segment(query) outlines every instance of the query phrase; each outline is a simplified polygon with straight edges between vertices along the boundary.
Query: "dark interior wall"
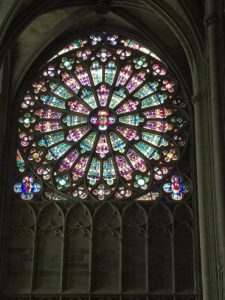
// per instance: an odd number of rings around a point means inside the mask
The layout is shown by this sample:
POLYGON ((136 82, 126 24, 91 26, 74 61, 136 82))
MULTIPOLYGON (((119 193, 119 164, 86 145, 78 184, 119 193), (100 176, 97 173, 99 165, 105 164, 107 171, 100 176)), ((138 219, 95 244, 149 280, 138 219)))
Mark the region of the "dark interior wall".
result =
MULTIPOLYGON (((223 227, 223 222, 215 219, 221 220, 210 201, 218 202, 219 197, 213 195, 213 166, 205 167, 206 162, 214 160, 214 151, 207 143, 214 144, 212 138, 213 134, 211 118, 210 100, 211 88, 209 84, 210 70, 208 63, 211 59, 208 47, 208 25, 224 19, 223 7, 220 1, 114 1, 107 4, 94 1, 46 1, 42 3, 35 1, 0 1, 1 18, 0 55, 3 64, 1 68, 2 80, 0 104, 1 127, 0 132, 0 154, 2 169, 0 176, 1 184, 4 188, 1 192, 2 253, 3 253, 7 222, 6 216, 11 209, 6 199, 10 198, 7 185, 7 176, 10 176, 9 163, 14 146, 11 138, 15 129, 12 125, 14 116, 14 110, 18 92, 23 84, 31 75, 33 68, 41 63, 41 57, 46 57, 50 53, 45 49, 52 49, 66 36, 93 28, 105 27, 124 31, 138 37, 163 58, 174 71, 182 84, 184 91, 193 102, 195 115, 197 150, 198 187, 199 209, 196 215, 200 214, 200 236, 204 299, 214 299, 223 300, 224 294, 223 274, 224 264, 223 257, 225 252, 218 240, 224 235, 217 228, 223 227), (204 11, 213 2, 217 3, 216 11, 220 17, 209 15, 204 11), (215 273, 219 275, 215 280, 215 273), (202 156, 204 161, 200 163, 202 156), (205 200, 209 197, 213 200, 205 200)), ((118 212, 118 225, 113 236, 105 231, 100 238, 97 232, 94 236, 95 225, 92 213, 86 212, 90 221, 86 221, 85 234, 81 234, 74 224, 69 225, 69 208, 54 207, 48 208, 63 222, 49 230, 48 224, 43 226, 46 236, 39 231, 42 220, 38 217, 40 208, 33 208, 28 205, 20 215, 25 215, 25 224, 14 217, 17 230, 6 234, 17 237, 9 241, 7 259, 3 260, 2 271, 8 263, 11 284, 8 288, 24 296, 9 296, 9 299, 31 299, 30 292, 36 290, 35 299, 47 299, 37 294, 54 294, 48 299, 62 299, 56 293, 56 285, 68 294, 87 294, 91 290, 100 299, 99 287, 103 285, 108 295, 119 291, 123 285, 124 299, 135 291, 136 297, 145 298, 146 289, 152 290, 149 299, 176 299, 195 300, 196 287, 195 278, 190 276, 194 263, 186 264, 193 252, 190 252, 188 246, 192 247, 193 236, 189 220, 183 223, 174 214, 168 223, 154 225, 147 211, 137 208, 144 221, 133 229, 125 217, 126 213, 118 212), (99 261, 102 254, 91 250, 91 245, 98 245, 103 241, 104 255, 111 257, 113 251, 114 260, 105 259, 97 266, 89 270, 89 256, 99 261), (169 256, 181 253, 185 256, 173 266, 169 256), (109 260, 110 266, 111 285, 107 287, 108 280, 100 280, 108 275, 105 269, 109 260), (121 235, 134 229, 134 240, 125 237, 121 245, 121 235), (150 270, 156 270, 165 290, 160 289, 157 281, 150 270), (34 252, 33 245, 34 233, 37 240, 35 255, 41 258, 33 262, 34 252), (137 274, 129 275, 132 271, 131 265, 142 270, 140 278, 137 274), (77 281, 82 290, 71 291, 71 287, 75 287, 77 281), (147 252, 156 259, 146 261, 147 252), (76 241, 79 241, 80 248, 72 250, 76 241), (170 222, 179 224, 176 228, 170 229, 170 222), (120 254, 123 258, 123 269, 120 270, 121 261, 120 254), (135 234, 135 230, 142 230, 142 235, 135 234), (63 235, 65 227, 71 234, 63 235), (159 266, 163 260, 166 270, 159 266), (135 253, 139 258, 135 260, 131 253, 135 253), (178 280, 175 288, 173 276, 178 280), (157 249, 167 249, 159 254, 157 249), (158 236, 164 236, 159 242, 158 236), (48 287, 41 291, 43 285, 48 287), (141 245, 140 249, 135 245, 141 245), (36 274, 32 278, 30 274, 36 274), (109 250, 108 245, 112 245, 109 250)), ((216 62, 217 69, 213 71, 220 74, 219 83, 222 88, 224 78, 223 71, 219 72, 220 65, 224 65, 223 48, 219 53, 213 55, 221 57, 216 62)), ((220 88, 220 120, 224 120, 224 91, 220 88)), ((224 38, 224 33, 220 28, 214 43, 218 45, 224 38)), ((74 299, 64 295, 63 299, 74 299)), ((220 142, 221 148, 224 142, 222 138, 220 142)), ((221 196, 222 190, 216 187, 221 196)))

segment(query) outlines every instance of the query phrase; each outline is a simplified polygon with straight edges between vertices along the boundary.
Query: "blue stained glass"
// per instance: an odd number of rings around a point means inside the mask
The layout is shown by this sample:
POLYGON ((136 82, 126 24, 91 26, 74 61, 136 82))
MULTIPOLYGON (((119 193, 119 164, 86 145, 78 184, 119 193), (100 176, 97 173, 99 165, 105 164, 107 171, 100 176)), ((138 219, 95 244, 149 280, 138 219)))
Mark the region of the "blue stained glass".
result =
POLYGON ((169 145, 167 144, 169 144, 167 140, 161 136, 156 134, 152 134, 145 132, 143 132, 142 135, 142 139, 154 145, 155 146, 159 147, 163 146, 164 147, 169 145))
POLYGON ((46 157, 47 160, 56 160, 61 157, 64 153, 72 147, 72 145, 67 143, 62 143, 50 149, 47 154, 46 157))
POLYGON ((99 179, 100 178, 101 164, 99 160, 95 158, 93 158, 88 172, 87 177, 88 178, 91 185, 95 185, 96 183, 99 179))
POLYGON ((103 166, 103 178, 106 182, 107 180, 107 184, 111 185, 113 184, 116 177, 115 169, 114 166, 113 162, 111 158, 110 158, 106 161, 104 161, 103 166))
POLYGON ((31 175, 28 175, 24 176, 21 183, 16 183, 14 186, 14 191, 21 194, 21 198, 24 200, 30 200, 34 197, 33 193, 36 193, 40 192, 41 188, 41 186, 39 183, 35 182, 34 183, 34 179, 31 175))
POLYGON ((156 160, 157 160, 161 157, 160 156, 157 151, 156 148, 146 144, 147 143, 141 142, 139 142, 135 144, 135 147, 143 154, 148 158, 150 159, 152 158, 156 160))
POLYGON ((38 142, 39 147, 40 146, 49 147, 63 140, 64 140, 64 133, 57 133, 53 134, 45 135, 45 137, 38 142))
POLYGON ((82 91, 81 97, 90 107, 94 109, 94 108, 98 107, 97 106, 93 92, 85 88, 82 91))
POLYGON ((67 99, 72 98, 72 94, 66 89, 61 85, 59 83, 55 83, 51 82, 50 84, 49 82, 49 87, 50 87, 52 92, 58 96, 63 97, 61 98, 67 99))
POLYGON ((98 61, 94 61, 91 66, 90 69, 92 75, 93 81, 95 86, 100 83, 102 82, 102 67, 99 63, 98 61))
POLYGON ((65 103, 64 101, 60 99, 50 95, 42 95, 40 96, 41 102, 42 100, 44 104, 54 107, 64 109, 66 108, 65 103))
POLYGON ((167 95, 165 94, 157 94, 159 93, 155 94, 147 98, 142 100, 141 108, 145 108, 152 107, 158 105, 163 104, 167 98, 167 95))
POLYGON ((139 91, 134 94, 134 96, 140 99, 141 99, 153 93, 157 90, 158 84, 158 82, 154 81, 155 82, 148 83, 143 86, 139 91))
POLYGON ((110 136, 111 143, 114 151, 119 151, 120 153, 124 153, 125 151, 126 143, 113 132, 110 132, 109 136, 110 136))
POLYGON ((143 121, 143 118, 140 117, 139 114, 132 114, 134 115, 124 116, 119 118, 119 121, 122 123, 129 124, 127 125, 139 126, 139 123, 143 121))
POLYGON ((125 90, 126 89, 122 88, 118 90, 115 90, 112 96, 110 104, 110 108, 114 109, 112 108, 114 108, 126 97, 125 90))
POLYGON ((87 136, 89 137, 87 137, 80 143, 81 153, 84 153, 92 150, 96 137, 97 134, 94 132, 92 132, 92 133, 87 136))
POLYGON ((67 115, 66 117, 62 119, 63 123, 66 123, 68 127, 69 126, 73 126, 85 123, 87 122, 87 118, 85 117, 73 115, 67 115))
POLYGON ((117 68, 115 62, 111 61, 107 64, 106 63, 105 70, 105 82, 109 84, 110 85, 112 85, 114 80, 117 68))

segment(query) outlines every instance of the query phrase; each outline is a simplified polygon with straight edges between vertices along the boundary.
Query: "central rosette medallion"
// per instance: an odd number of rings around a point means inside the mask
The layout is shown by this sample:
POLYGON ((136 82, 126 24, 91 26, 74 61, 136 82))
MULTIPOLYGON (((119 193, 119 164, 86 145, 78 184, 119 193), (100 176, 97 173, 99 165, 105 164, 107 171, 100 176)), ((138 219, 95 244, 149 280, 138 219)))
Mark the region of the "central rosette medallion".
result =
POLYGON ((105 131, 109 128, 110 128, 112 124, 115 124, 116 120, 116 119, 113 113, 108 111, 109 110, 105 110, 99 109, 101 110, 95 110, 92 114, 90 121, 93 127, 94 127, 101 131, 105 131))

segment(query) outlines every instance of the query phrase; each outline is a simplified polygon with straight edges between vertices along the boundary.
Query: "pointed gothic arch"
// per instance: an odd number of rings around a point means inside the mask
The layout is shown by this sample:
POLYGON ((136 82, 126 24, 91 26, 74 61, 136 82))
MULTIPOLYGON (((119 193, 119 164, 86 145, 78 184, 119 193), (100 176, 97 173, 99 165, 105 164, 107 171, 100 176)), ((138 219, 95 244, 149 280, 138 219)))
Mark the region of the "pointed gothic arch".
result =
MULTIPOLYGON (((221 174, 222 164, 220 168, 212 166, 205 166, 203 161, 209 161, 213 158, 216 162, 221 161, 221 143, 217 134, 219 126, 214 122, 221 119, 220 115, 217 119, 219 108, 212 105, 213 117, 210 116, 211 105, 209 99, 212 92, 212 98, 217 100, 223 93, 218 84, 223 77, 220 68, 220 61, 215 58, 222 55, 217 55, 214 46, 213 37, 224 39, 219 31, 223 18, 217 18, 217 10, 222 10, 218 0, 213 7, 208 0, 205 22, 208 28, 203 28, 198 22, 202 22, 204 13, 190 6, 181 5, 176 7, 171 4, 152 4, 150 9, 148 3, 140 5, 130 1, 124 4, 118 2, 109 8, 120 17, 116 21, 129 19, 132 24, 135 9, 146 10, 145 16, 151 17, 147 10, 153 10, 156 16, 163 16, 166 24, 165 29, 152 27, 151 31, 153 35, 158 30, 163 36, 161 45, 166 45, 165 37, 170 28, 180 42, 174 54, 179 56, 176 68, 182 70, 182 74, 177 74, 181 81, 185 82, 185 75, 189 74, 189 83, 184 89, 192 99, 194 104, 195 124, 195 135, 197 142, 198 199, 199 207, 195 207, 194 211, 200 213, 200 236, 204 299, 210 299, 215 296, 222 299, 223 288, 224 248, 223 222, 220 214, 223 210, 221 201, 222 193, 221 186, 222 178, 221 174), (218 280, 215 280, 215 285, 211 284, 215 272, 218 272, 218 280), (209 144, 209 152, 204 150, 209 139, 215 141, 209 144), (209 40, 203 36, 205 31, 209 31, 209 40), (213 84, 209 87, 207 76, 212 79, 213 84), (217 177, 214 194, 214 174, 217 177), (211 63, 208 69, 206 55, 211 63), (208 256, 213 257, 208 265, 208 256), (218 217, 218 222, 213 218, 214 214, 218 217), (207 244, 207 240, 212 240, 215 242, 207 244), (198 18, 194 18, 198 12, 198 18), (214 137, 212 132, 217 133, 214 137), (133 10, 133 14, 128 9, 133 10)), ((19 88, 23 80, 28 73, 22 71, 31 61, 32 55, 19 66, 18 64, 12 73, 10 69, 11 58, 7 50, 8 45, 13 45, 19 32, 26 23, 32 21, 35 14, 30 14, 29 10, 33 5, 24 10, 24 22, 17 30, 15 24, 17 11, 24 9, 19 4, 10 11, 15 16, 12 21, 5 24, 3 37, 11 43, 6 43, 3 52, 5 58, 4 73, 3 106, 2 113, 7 105, 9 105, 9 118, 4 114, 3 119, 7 125, 8 138, 14 131, 10 124, 11 102, 15 98, 15 93, 19 88), (15 87, 9 97, 7 87, 15 87)), ((149 21, 140 18, 137 13, 137 23, 132 27, 126 23, 131 28, 136 28, 138 36, 142 36, 147 41, 146 31, 143 35, 141 23, 148 28, 149 21)), ((48 7, 44 5, 40 8, 34 9, 40 15, 47 11, 51 14, 51 3, 48 7)), ((38 56, 47 45, 42 39, 39 47, 42 43, 42 49, 33 45, 31 47, 38 56)), ((6 197, 2 196, 2 211, 6 212, 7 200, 11 196, 5 193, 6 197)), ((15 146, 9 147, 8 143, 3 141, 3 148, 7 147, 15 150, 15 146)), ((173 47, 170 47, 171 61, 177 61, 173 59, 173 47)), ((100 19, 100 24, 107 23, 103 15, 100 19)), ((2 127, 2 140, 7 139, 2 127)), ((88 9, 95 7, 90 1, 88 9)), ((6 174, 12 172, 5 166, 6 174)), ((21 57, 17 57, 14 61, 21 61, 21 57)), ((173 37, 171 43, 177 45, 173 37)), ((29 34, 23 38, 30 39, 29 34)), ((87 5, 82 2, 83 8, 87 5)), ((23 37, 20 41, 22 46, 23 37)), ((70 23, 70 18, 66 24, 70 23)), ((63 31, 67 29, 65 25, 63 31)))

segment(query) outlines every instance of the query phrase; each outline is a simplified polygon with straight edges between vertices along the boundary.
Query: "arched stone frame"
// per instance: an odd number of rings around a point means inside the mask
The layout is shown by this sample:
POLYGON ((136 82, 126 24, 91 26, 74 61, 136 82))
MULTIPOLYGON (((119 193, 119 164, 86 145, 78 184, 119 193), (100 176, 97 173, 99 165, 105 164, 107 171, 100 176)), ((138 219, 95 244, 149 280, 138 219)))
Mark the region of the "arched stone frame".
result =
MULTIPOLYGON (((172 28, 176 35, 180 35, 181 44, 186 53, 189 63, 193 85, 193 97, 195 120, 195 125, 198 183, 198 193, 200 233, 200 240, 204 299, 211 299, 215 297, 219 299, 223 299, 223 276, 225 264, 224 263, 224 239, 223 197, 224 186, 223 188, 224 169, 222 152, 221 129, 222 120, 220 112, 219 99, 223 92, 219 84, 223 78, 223 74, 220 67, 219 54, 222 48, 216 47, 214 38, 220 39, 221 18, 218 18, 218 12, 223 10, 219 6, 219 1, 214 3, 208 0, 207 16, 206 21, 208 36, 207 48, 203 50, 204 43, 199 42, 200 34, 198 30, 200 26, 194 23, 191 19, 190 12, 186 6, 182 8, 185 16, 189 19, 188 22, 183 21, 179 24, 177 17, 180 13, 175 13, 174 8, 168 4, 160 7, 160 4, 152 3, 153 9, 165 19, 172 28), (214 163, 205 169, 205 161, 211 161, 214 163), (212 107, 213 118, 208 118, 212 107), (205 63, 209 60, 209 66, 205 63), (216 189, 214 194, 214 182, 216 189), (219 275, 215 279, 215 273, 219 275), (206 143, 208 148, 204 149, 206 143), (208 74, 203 77, 202 74, 208 74), (210 89, 208 83, 211 83, 210 89), (213 99, 212 105, 210 99, 213 99), (207 143, 210 139, 211 143, 207 143)), ((129 3, 124 3, 125 6, 131 5, 135 7, 138 6, 130 0, 129 3)), ((113 12, 121 13, 120 9, 112 7, 113 12)), ((6 99, 7 95, 3 93, 3 97, 6 99)), ((5 68, 10 67, 5 63, 5 68)), ((147 9, 147 5, 141 9, 147 9)), ((129 18, 133 21, 132 17, 129 18)))

